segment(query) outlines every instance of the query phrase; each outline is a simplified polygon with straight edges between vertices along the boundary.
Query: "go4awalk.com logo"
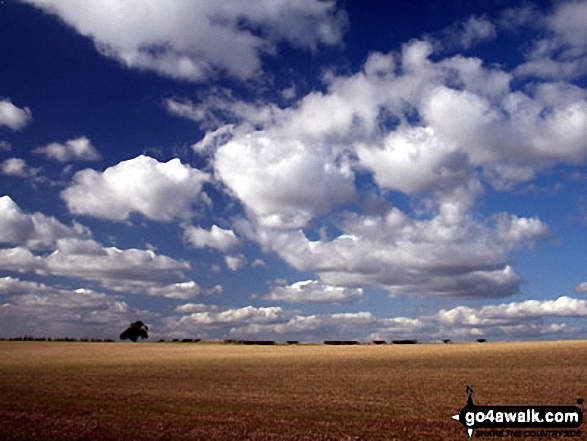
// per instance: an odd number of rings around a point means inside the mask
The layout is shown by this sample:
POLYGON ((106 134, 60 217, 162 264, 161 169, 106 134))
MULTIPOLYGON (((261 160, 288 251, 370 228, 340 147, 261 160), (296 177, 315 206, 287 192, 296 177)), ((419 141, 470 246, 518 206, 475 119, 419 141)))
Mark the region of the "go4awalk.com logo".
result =
MULTIPOLYGON (((491 406, 474 404, 472 396, 474 391, 467 385, 468 398, 467 403, 458 414, 452 416, 452 419, 459 421, 466 429, 470 438, 475 433, 475 437, 534 437, 547 438, 580 437, 582 432, 578 429, 583 421, 583 412, 578 406, 491 406), (478 429, 488 429, 474 433, 478 429)), ((581 398, 578 402, 582 402, 581 398)))

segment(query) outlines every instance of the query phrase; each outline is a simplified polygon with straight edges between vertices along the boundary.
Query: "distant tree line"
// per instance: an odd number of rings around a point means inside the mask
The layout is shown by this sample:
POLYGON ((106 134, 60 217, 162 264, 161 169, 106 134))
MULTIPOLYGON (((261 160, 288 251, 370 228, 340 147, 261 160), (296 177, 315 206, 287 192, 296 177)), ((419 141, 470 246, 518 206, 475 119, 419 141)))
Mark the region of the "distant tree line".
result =
MULTIPOLYGON (((0 337, 0 341, 33 341, 40 342, 44 341, 51 342, 104 342, 111 343, 116 340, 110 339, 88 338, 79 338, 63 337, 59 338, 45 337, 37 337, 29 335, 23 335, 25 336, 9 337, 10 338, 0 337)), ((224 339, 223 344, 248 345, 275 345, 281 343, 270 340, 252 340, 230 339, 224 339)), ((402 340, 393 340, 388 342, 384 340, 374 340, 370 344, 379 345, 385 345, 389 344, 400 345, 419 344, 418 340, 412 339, 404 339, 402 340)), ((367 344, 354 340, 326 340, 321 344, 330 345, 354 345, 367 344)), ((160 339, 157 342, 190 343, 197 343, 203 340, 196 338, 174 338, 170 340, 160 339)), ((296 340, 287 340, 285 343, 289 345, 296 345, 300 342, 296 340)), ((138 335, 131 334, 130 337, 126 335, 127 339, 131 339, 132 341, 136 341, 135 337, 142 338, 138 335)), ((485 338, 479 338, 475 340, 479 343, 483 343, 487 341, 485 338)), ((449 339, 441 340, 446 344, 453 342, 449 339)))
POLYGON ((114 339, 83 338, 78 338, 62 337, 58 338, 46 337, 36 337, 25 335, 26 336, 11 337, 7 338, 3 337, 0 337, 0 341, 38 341, 59 342, 114 342, 114 339))

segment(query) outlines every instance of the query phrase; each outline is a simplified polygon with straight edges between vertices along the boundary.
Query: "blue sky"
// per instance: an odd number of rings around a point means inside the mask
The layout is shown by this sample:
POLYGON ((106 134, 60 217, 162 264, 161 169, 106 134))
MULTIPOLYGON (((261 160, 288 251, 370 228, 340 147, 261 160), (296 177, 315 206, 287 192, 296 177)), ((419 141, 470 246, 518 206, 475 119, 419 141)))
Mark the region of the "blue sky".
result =
POLYGON ((481 337, 497 340, 585 338, 587 310, 586 238, 587 218, 587 1, 526 2, 302 1, 108 1, 25 0, 0 2, 0 334, 114 338, 131 321, 142 320, 150 325, 152 338, 234 338, 315 341, 330 339, 400 339, 469 341, 481 337))

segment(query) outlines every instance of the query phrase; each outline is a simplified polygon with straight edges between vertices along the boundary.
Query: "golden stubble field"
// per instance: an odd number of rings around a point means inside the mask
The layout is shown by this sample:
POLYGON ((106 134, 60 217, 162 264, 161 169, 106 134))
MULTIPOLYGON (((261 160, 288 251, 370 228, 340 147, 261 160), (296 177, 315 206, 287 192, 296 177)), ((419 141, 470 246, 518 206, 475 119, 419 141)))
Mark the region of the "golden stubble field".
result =
POLYGON ((587 341, 582 341, 509 343, 333 346, 315 345, 283 346, 244 346, 223 344, 0 342, 0 439, 99 440, 103 439, 300 440, 467 440, 464 428, 450 417, 465 406, 467 385, 474 387, 476 404, 499 405, 573 405, 578 397, 587 398, 587 341))

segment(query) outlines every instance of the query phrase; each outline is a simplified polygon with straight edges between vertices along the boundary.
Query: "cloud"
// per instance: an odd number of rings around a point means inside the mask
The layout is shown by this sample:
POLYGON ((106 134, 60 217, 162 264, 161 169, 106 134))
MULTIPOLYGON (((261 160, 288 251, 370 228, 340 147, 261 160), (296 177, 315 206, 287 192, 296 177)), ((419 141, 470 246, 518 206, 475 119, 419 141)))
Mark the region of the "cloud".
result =
POLYGON ((359 146, 356 150, 361 165, 373 171, 375 180, 381 188, 396 190, 409 195, 429 192, 443 187, 450 188, 461 186, 471 178, 473 171, 469 163, 467 155, 461 152, 453 146, 447 145, 434 135, 432 128, 410 127, 392 132, 382 140, 382 146, 375 148, 365 145, 359 146))
POLYGON ((241 243, 232 230, 226 230, 214 225, 213 225, 209 231, 202 228, 193 226, 188 226, 184 227, 184 236, 190 244, 197 248, 203 248, 207 247, 217 249, 221 251, 226 251, 231 248, 238 246, 241 243))
POLYGON ((223 289, 221 285, 216 285, 212 288, 208 289, 201 288, 195 281, 180 282, 165 285, 151 282, 135 281, 107 281, 102 283, 103 286, 114 291, 126 293, 144 294, 144 295, 174 299, 185 300, 190 300, 202 297, 214 295, 218 295, 223 293, 223 289))
POLYGON ((9 142, 2 140, 0 140, 0 151, 10 152, 12 150, 12 146, 9 142))
POLYGON ((259 324, 265 324, 276 323, 283 320, 283 316, 287 314, 280 307, 256 307, 250 306, 224 309, 214 305, 187 304, 177 307, 177 312, 185 314, 177 317, 168 317, 163 320, 168 336, 183 336, 187 334, 195 334, 200 338, 217 338, 228 337, 232 332, 236 334, 240 328, 254 323, 259 324))
POLYGON ((484 306, 477 308, 460 306, 447 310, 442 310, 431 316, 422 316, 416 319, 402 318, 387 319, 387 330, 384 326, 379 331, 380 336, 398 335, 402 336, 442 338, 462 338, 484 336, 509 337, 537 337, 543 335, 554 335, 574 331, 566 323, 546 323, 546 319, 577 317, 587 317, 587 301, 562 296, 555 300, 528 300, 523 302, 484 306))
POLYGON ((187 304, 178 307, 177 312, 184 315, 166 318, 165 323, 170 335, 184 335, 188 333, 196 333, 203 338, 231 338, 240 339, 244 338, 277 340, 296 339, 307 341, 319 341, 323 339, 350 339, 368 335, 371 329, 377 325, 377 320, 372 314, 367 312, 315 315, 305 316, 295 312, 285 310, 280 307, 258 307, 248 306, 240 308, 225 308, 215 305, 187 304))
POLYGON ((58 337, 78 337, 115 338, 127 323, 138 316, 145 320, 156 317, 153 313, 129 307, 121 298, 82 288, 73 290, 58 288, 36 282, 26 281, 11 277, 2 277, 0 281, 0 297, 3 301, 0 305, 0 335, 7 337, 28 335, 58 337))
POLYGON ((532 49, 526 53, 527 61, 516 68, 514 73, 521 77, 534 77, 550 81, 578 79, 587 72, 587 36, 585 31, 587 24, 587 2, 581 0, 557 2, 553 10, 545 14, 534 9, 527 13, 527 9, 515 9, 513 13, 508 13, 504 20, 505 26, 511 25, 515 26, 520 19, 516 17, 519 11, 531 16, 532 20, 525 21, 522 24, 540 32, 542 37, 534 42, 532 49))
POLYGON ((127 221, 132 213, 139 213, 152 220, 168 222, 176 218, 189 219, 192 214, 192 208, 202 197, 202 186, 209 179, 207 174, 182 163, 177 158, 163 164, 152 158, 142 155, 133 159, 124 161, 101 172, 90 169, 83 170, 72 176, 73 183, 60 194, 73 214, 90 216, 118 221, 127 221))
POLYGON ((264 268, 268 265, 262 259, 256 258, 251 264, 251 268, 264 268))
POLYGON ((91 0, 78 4, 53 0, 25 0, 44 11, 58 16, 81 34, 93 40, 98 51, 102 54, 117 60, 126 67, 153 71, 164 76, 191 81, 204 81, 220 72, 225 72, 237 78, 249 79, 261 71, 261 56, 274 53, 279 43, 284 41, 295 47, 313 51, 321 44, 336 45, 341 43, 347 16, 336 10, 334 1, 301 0, 296 2, 284 1, 265 3, 252 0, 243 0, 183 2, 162 4, 152 0, 97 1, 91 0))
POLYGON ((101 159, 101 156, 88 138, 82 136, 68 141, 64 144, 54 143, 49 144, 43 147, 39 147, 33 150, 32 153, 37 154, 43 154, 49 159, 55 160, 60 162, 83 161, 97 161, 101 159))
POLYGON ((244 267, 246 263, 246 259, 244 255, 229 255, 225 256, 225 262, 228 268, 233 271, 237 271, 244 267))
POLYGON ((25 178, 32 178, 36 176, 39 172, 41 168, 35 168, 28 166, 24 160, 20 158, 9 158, 3 162, 0 166, 0 170, 4 175, 25 178))
POLYGON ((42 260, 42 267, 36 272, 55 274, 98 281, 111 280, 150 282, 162 283, 167 282, 172 283, 183 278, 182 271, 191 268, 187 262, 179 261, 170 257, 156 254, 149 250, 129 249, 123 250, 113 247, 103 247, 95 241, 72 239, 62 239, 57 242, 57 250, 42 260))
MULTIPOLYGON (((562 296, 555 300, 547 300, 543 301, 533 300, 529 300, 522 302, 497 305, 491 305, 483 307, 472 316, 476 316, 480 319, 491 319, 495 318, 505 320, 521 318, 560 317, 583 317, 587 316, 587 301, 571 298, 566 296, 562 296)), ((445 315, 442 310, 440 315, 445 315)))
POLYGON ((47 216, 41 213, 28 214, 24 213, 16 203, 8 196, 2 196, 0 199, 0 243, 12 245, 17 245, 22 246, 28 249, 49 248, 54 247, 58 240, 69 238, 82 238, 87 237, 91 234, 88 229, 75 222, 71 227, 63 224, 53 217, 47 216))
MULTIPOLYGON (((577 164, 587 161, 586 129, 587 109, 584 90, 568 83, 537 84, 522 91, 511 89, 512 74, 496 67, 486 67, 480 59, 459 55, 432 62, 433 47, 428 41, 413 41, 403 46, 401 53, 372 54, 360 72, 350 76, 325 75, 327 91, 310 93, 289 109, 278 109, 271 103, 262 108, 256 102, 254 111, 243 111, 248 106, 228 98, 216 106, 233 115, 231 125, 211 130, 196 148, 215 152, 214 171, 258 221, 294 227, 304 225, 312 218, 355 200, 354 183, 355 171, 363 168, 374 173, 380 187, 412 195, 433 191, 451 191, 471 185, 471 180, 486 179, 501 190, 533 178, 543 169, 560 163, 577 164), (295 189, 280 180, 281 175, 284 181, 307 183, 318 190, 311 192, 302 186, 305 198, 295 189), (237 171, 235 159, 238 154, 242 167, 237 171), (265 182, 273 183, 265 189, 265 182)), ((205 119, 205 111, 198 118, 205 119)))
POLYGON ((358 312, 356 313, 342 313, 305 316, 301 315, 289 316, 285 315, 279 324, 252 323, 238 327, 230 328, 229 336, 244 336, 250 338, 262 338, 293 339, 305 341, 336 340, 366 340, 367 333, 377 324, 377 320, 371 312, 358 312))
POLYGON ((366 341, 377 339, 393 340, 406 338, 430 341, 449 339, 469 341, 481 337, 501 339, 535 338, 577 334, 584 330, 565 322, 552 322, 587 317, 587 301, 564 296, 551 300, 530 300, 475 307, 457 306, 450 309, 442 309, 433 314, 425 314, 415 317, 378 317, 369 311, 306 315, 294 310, 287 310, 280 307, 256 307, 228 308, 223 306, 188 303, 176 307, 177 316, 171 316, 163 319, 164 334, 178 337, 195 334, 202 338, 263 339, 281 341, 287 340, 316 341, 336 339, 366 341))
POLYGON ((10 128, 13 130, 19 130, 23 128, 32 121, 32 113, 28 107, 20 108, 15 106, 10 100, 4 99, 0 101, 0 127, 5 126, 10 128))
POLYGON ((262 298, 266 300, 279 301, 293 303, 335 303, 337 304, 348 303, 360 300, 364 297, 362 288, 350 288, 326 285, 316 280, 308 280, 298 282, 285 286, 276 286, 271 288, 271 292, 262 298))
POLYGON ((452 297, 503 297, 517 293, 523 280, 508 263, 508 253, 524 246, 528 246, 548 232, 546 226, 536 218, 527 219, 505 214, 497 216, 491 222, 479 223, 466 214, 456 216, 450 201, 440 209, 440 213, 431 219, 415 220, 395 208, 380 216, 373 215, 347 214, 344 221, 338 224, 341 234, 331 239, 310 240, 301 230, 285 230, 242 223, 240 227, 244 234, 275 252, 297 270, 317 274, 323 283, 335 286, 369 286, 385 289, 393 295, 445 296, 452 297))
POLYGON ((546 169, 563 164, 584 164, 587 160, 587 92, 577 85, 561 82, 529 84, 524 90, 515 86, 516 74, 471 56, 440 57, 429 41, 413 40, 394 53, 371 53, 361 70, 351 75, 324 74, 324 90, 307 94, 294 105, 282 110, 268 103, 258 120, 229 97, 218 108, 233 110, 230 125, 211 130, 197 147, 210 153, 215 176, 243 206, 247 220, 238 221, 234 230, 277 254, 295 269, 313 274, 321 283, 334 286, 383 288, 393 295, 468 297, 504 297, 517 293, 524 280, 512 265, 512 254, 548 235, 548 227, 541 219, 501 213, 484 215, 476 211, 478 201, 490 187, 503 192, 535 179, 546 169), (407 199, 410 207, 401 209, 393 204, 407 199))
POLYGON ((8 197, 0 198, 0 241, 17 247, 0 249, 0 270, 21 273, 33 273, 43 276, 57 276, 100 283, 103 288, 122 293, 139 294, 185 300, 223 293, 222 287, 217 285, 210 289, 203 289, 196 282, 186 279, 184 272, 190 269, 189 263, 154 253, 150 250, 129 249, 123 250, 113 247, 104 247, 94 240, 83 238, 89 235, 88 230, 76 223, 73 228, 61 224, 53 218, 37 213, 30 215, 23 214, 8 197), (32 252, 41 248, 43 253, 32 252), (47 255, 46 248, 52 251, 47 255))
POLYGON ((231 124, 227 124, 215 130, 206 132, 206 134, 202 140, 192 145, 193 151, 201 155, 212 156, 216 152, 217 148, 223 145, 231 139, 233 135, 233 130, 234 126, 231 124))
MULTIPOLYGON (((199 93, 197 102, 187 99, 168 98, 164 102, 167 111, 173 115, 197 122, 202 130, 216 131, 215 137, 221 136, 227 140, 228 133, 222 133, 226 130, 230 132, 233 123, 245 120, 252 125, 259 126, 275 119, 284 111, 275 104, 264 102, 260 99, 255 102, 245 102, 237 98, 231 89, 213 87, 199 93)), ((195 150, 202 150, 199 144, 195 144, 195 150)), ((209 140, 205 140, 203 144, 208 144, 209 140)))
MULTIPOLYGON (((23 246, 0 249, 0 270, 21 273, 33 273, 43 276, 56 276, 96 282, 105 288, 120 292, 137 293, 174 298, 194 298, 207 293, 196 284, 186 279, 184 272, 190 269, 189 263, 166 256, 157 254, 150 250, 130 249, 121 250, 115 247, 105 247, 93 240, 74 237, 56 239, 51 254, 33 252, 23 246)), ((21 241, 29 242, 33 240, 22 236, 21 241)), ((210 293, 218 293, 220 288, 215 288, 210 293)), ((13 224, 17 223, 12 219, 13 224)))
POLYGON ((495 39, 498 35, 496 27, 487 17, 470 16, 468 20, 460 22, 446 29, 441 34, 441 38, 434 42, 444 49, 460 48, 467 50, 480 43, 495 39))
POLYGON ((259 132, 248 134, 244 137, 232 140, 218 149, 214 161, 215 174, 227 185, 231 192, 243 202, 247 211, 264 225, 294 228, 303 226, 316 215, 325 214, 342 204, 352 202, 356 197, 353 174, 345 162, 337 163, 336 157, 329 157, 319 150, 293 139, 279 136, 275 137, 270 133, 259 132))
POLYGON ((494 170, 494 166, 509 162, 513 166, 532 166, 537 171, 544 167, 560 163, 574 164, 584 162, 587 158, 587 146, 583 138, 586 134, 583 124, 587 119, 587 104, 585 100, 585 91, 575 86, 563 84, 544 84, 528 90, 533 93, 508 92, 497 107, 489 99, 473 92, 456 90, 444 87, 436 89, 427 97, 421 109, 421 113, 429 125, 434 129, 435 135, 451 145, 466 146, 465 151, 474 165, 490 170, 494 170), (466 107, 468 112, 459 112, 466 107))

